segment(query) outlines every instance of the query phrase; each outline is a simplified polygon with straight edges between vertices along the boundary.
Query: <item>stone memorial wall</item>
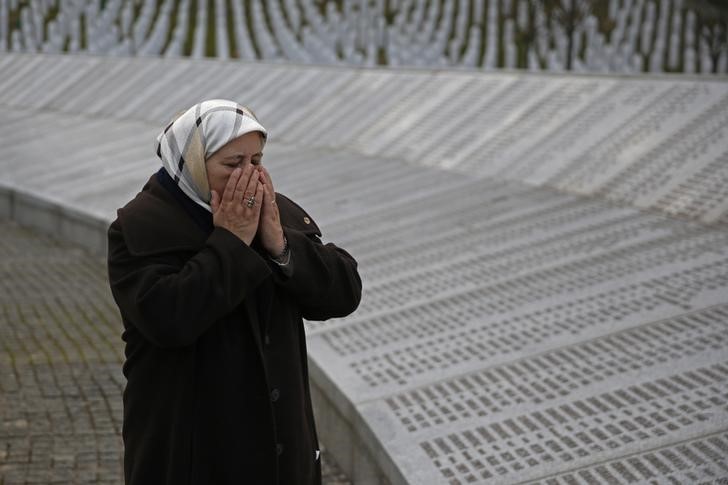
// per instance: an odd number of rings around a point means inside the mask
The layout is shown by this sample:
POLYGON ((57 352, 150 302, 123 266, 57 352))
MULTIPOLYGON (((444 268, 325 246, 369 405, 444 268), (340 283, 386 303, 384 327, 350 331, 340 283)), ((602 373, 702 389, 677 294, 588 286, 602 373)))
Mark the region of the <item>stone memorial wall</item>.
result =
POLYGON ((635 78, 310 67, 201 61, 8 55, 0 57, 1 205, 4 214, 103 252, 105 226, 159 165, 154 158, 154 136, 175 112, 203 98, 226 97, 250 105, 271 132, 265 158, 277 188, 301 203, 323 228, 324 239, 340 244, 357 258, 365 288, 360 309, 350 317, 307 325, 310 368, 321 438, 356 483, 464 484, 469 483, 720 483, 728 478, 728 130, 728 83, 680 77, 635 78))

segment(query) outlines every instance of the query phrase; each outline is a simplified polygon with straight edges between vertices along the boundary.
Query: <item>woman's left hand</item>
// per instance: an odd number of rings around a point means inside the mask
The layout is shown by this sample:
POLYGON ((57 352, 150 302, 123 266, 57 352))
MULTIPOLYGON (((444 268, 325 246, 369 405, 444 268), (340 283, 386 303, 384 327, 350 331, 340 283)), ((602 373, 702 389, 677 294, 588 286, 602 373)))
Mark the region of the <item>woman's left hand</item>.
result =
POLYGON ((280 221, 280 217, 277 205, 275 199, 275 191, 268 171, 262 166, 256 167, 260 174, 260 179, 263 183, 264 189, 264 195, 260 215, 258 231, 262 245, 271 256, 279 256, 283 251, 285 246, 283 230, 280 221))

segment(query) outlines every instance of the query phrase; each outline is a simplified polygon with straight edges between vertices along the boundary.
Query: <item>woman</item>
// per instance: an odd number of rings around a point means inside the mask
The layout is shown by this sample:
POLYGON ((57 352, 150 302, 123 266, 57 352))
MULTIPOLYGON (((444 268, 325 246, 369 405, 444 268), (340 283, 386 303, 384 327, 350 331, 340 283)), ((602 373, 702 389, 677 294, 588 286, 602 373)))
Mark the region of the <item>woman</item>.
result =
POLYGON ((352 313, 360 301, 361 283, 354 258, 333 244, 321 244, 319 228, 300 207, 274 190, 269 174, 261 164, 267 132, 250 110, 231 101, 209 100, 190 107, 158 136, 157 153, 163 165, 133 200, 120 210, 108 233, 108 266, 111 289, 123 320, 126 347, 123 438, 125 447, 124 468, 126 484, 320 484, 320 460, 308 384, 305 337, 302 319, 323 320, 352 313))

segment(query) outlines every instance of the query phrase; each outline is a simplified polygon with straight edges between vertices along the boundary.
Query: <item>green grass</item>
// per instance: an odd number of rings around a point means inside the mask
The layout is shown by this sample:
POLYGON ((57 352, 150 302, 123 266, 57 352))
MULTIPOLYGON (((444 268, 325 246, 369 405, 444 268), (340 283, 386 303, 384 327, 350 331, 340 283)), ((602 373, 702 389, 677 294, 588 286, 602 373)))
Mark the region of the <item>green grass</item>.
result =
POLYGON ((273 41, 276 42, 275 37, 273 34, 272 21, 271 21, 269 16, 267 4, 269 4, 265 1, 262 1, 261 3, 263 7, 262 9, 263 17, 265 23, 265 27, 271 35, 273 37, 273 41))
MULTIPOLYGON (((134 3, 133 6, 133 13, 132 17, 133 21, 136 21, 139 17, 142 9, 143 3, 144 2, 140 2, 138 3, 134 3)), ((133 0, 128 0, 131 1, 133 0)))
POLYGON ((215 17, 215 0, 207 0, 207 21, 206 38, 205 55, 208 57, 215 57, 216 53, 215 17))
POLYGON ((608 8, 609 2, 605 1, 597 1, 592 3, 592 13, 597 19, 597 30, 605 35, 605 40, 610 39, 611 33, 616 26, 616 22, 613 20, 608 18, 608 8))
POLYGON ((518 57, 518 66, 524 68, 528 68, 528 51, 535 49, 536 33, 533 28, 536 20, 535 17, 535 9, 529 4, 528 21, 527 29, 523 32, 517 31, 516 36, 516 40, 519 52, 518 57))
POLYGON ((184 45, 182 50, 182 54, 186 56, 190 55, 192 51, 194 39, 194 33, 196 25, 197 9, 197 1, 204 1, 202 0, 190 0, 188 22, 188 26, 187 37, 184 45))
POLYGON ((46 16, 43 23, 43 39, 44 41, 48 39, 48 27, 49 23, 57 18, 59 12, 59 8, 55 5, 52 5, 48 8, 46 16))
POLYGON ((85 14, 82 14, 79 19, 80 27, 80 31, 79 50, 87 50, 87 38, 86 23, 86 19, 85 14))
POLYGON ((232 1, 236 0, 225 0, 226 2, 227 15, 226 16, 226 23, 230 58, 238 58, 239 54, 237 51, 237 46, 235 34, 234 23, 234 19, 232 7, 232 1))
MULTIPOLYGON (((294 27, 292 21, 289 17, 289 16, 288 12, 286 8, 284 8, 283 0, 270 0, 273 1, 277 1, 281 5, 281 9, 280 9, 285 22, 288 26, 291 31, 293 31, 294 27)), ((294 32, 295 35, 298 36, 298 32, 294 32)))
MULTIPOLYGON (((394 19, 396 15, 396 11, 393 10, 390 4, 390 0, 385 0, 383 9, 384 7, 385 24, 387 25, 391 25, 394 21, 394 19)), ((443 1, 441 0, 434 0, 437 1, 443 1)))
MULTIPOLYGON (((162 0, 155 0, 155 8, 153 16, 148 28, 144 36, 145 40, 149 36, 154 29, 156 23, 158 19, 162 4, 162 0)), ((175 0, 175 2, 179 0, 175 0)))
MULTIPOLYGON (((474 19, 474 21, 478 21, 480 23, 481 27, 480 48, 479 46, 477 61, 476 66, 482 66, 484 62, 487 46, 487 40, 488 28, 486 20, 487 20, 488 10, 490 7, 489 3, 483 6, 483 16, 479 19, 474 19)), ((471 11, 471 18, 475 12, 471 11)))
POLYGON ((161 52, 165 52, 168 48, 173 38, 173 34, 175 29, 177 25, 177 16, 178 18, 180 0, 175 0, 172 4, 172 9, 170 15, 169 29, 167 33, 167 37, 161 52))
POLYGON ((7 37, 6 42, 9 50, 11 46, 11 35, 13 30, 21 30, 21 17, 20 13, 22 8, 29 5, 29 0, 21 0, 18 4, 18 8, 14 10, 8 9, 7 37))
POLYGON ((244 1, 246 26, 248 30, 252 48, 255 53, 256 58, 261 58, 261 51, 253 34, 253 29, 252 8, 249 0, 237 0, 240 1, 244 1))
MULTIPOLYGON (((468 9, 467 20, 466 24, 464 28, 463 37, 464 41, 462 45, 458 54, 458 59, 461 59, 465 53, 467 49, 470 38, 470 27, 474 24, 473 13, 473 6, 472 2, 468 2, 468 9)), ((481 41, 480 39, 481 49, 482 49, 483 42, 482 37, 482 27, 481 29, 481 41)), ((456 5, 457 5, 459 9, 459 1, 456 5)), ((481 61, 478 59, 478 63, 481 61)))

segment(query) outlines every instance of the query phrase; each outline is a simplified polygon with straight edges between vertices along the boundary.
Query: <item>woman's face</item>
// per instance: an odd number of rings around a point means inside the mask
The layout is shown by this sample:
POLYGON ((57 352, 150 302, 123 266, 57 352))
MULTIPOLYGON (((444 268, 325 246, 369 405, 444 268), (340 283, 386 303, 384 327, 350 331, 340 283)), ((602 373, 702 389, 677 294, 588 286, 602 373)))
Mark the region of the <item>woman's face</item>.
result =
POLYGON ((238 167, 243 168, 247 164, 251 163, 256 166, 261 164, 262 156, 262 144, 261 135, 258 131, 245 134, 230 141, 207 159, 205 164, 209 185, 211 190, 215 190, 222 197, 228 180, 234 169, 238 167))

